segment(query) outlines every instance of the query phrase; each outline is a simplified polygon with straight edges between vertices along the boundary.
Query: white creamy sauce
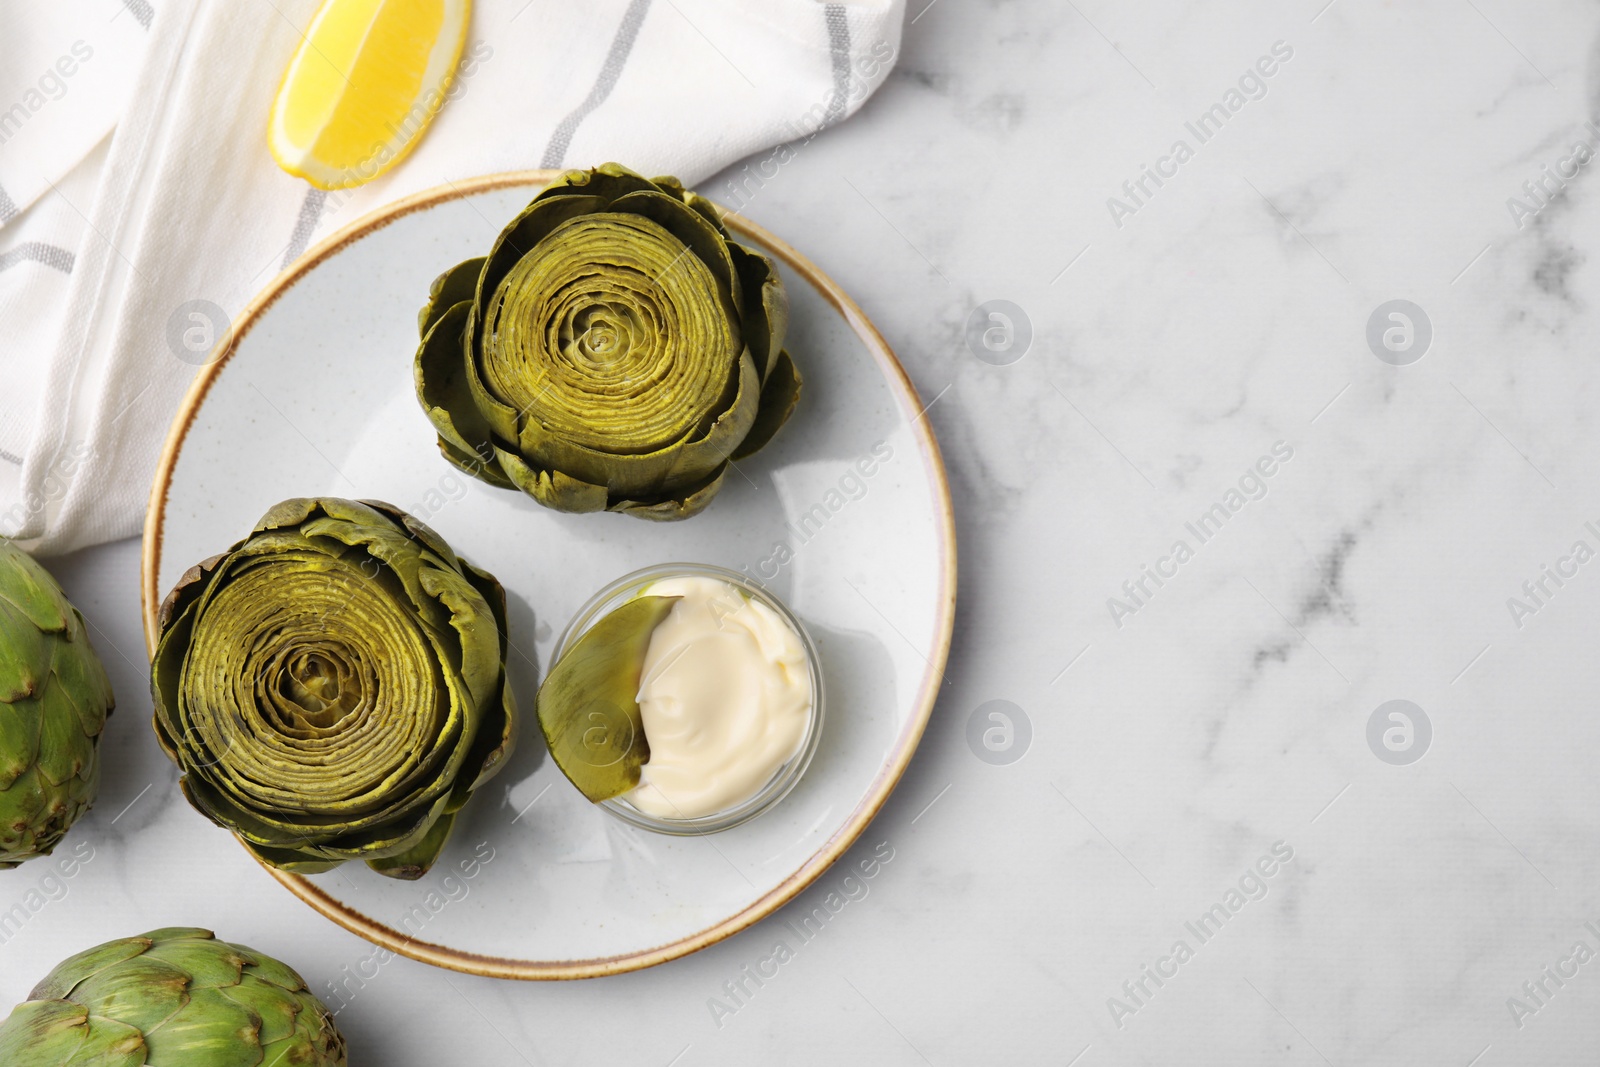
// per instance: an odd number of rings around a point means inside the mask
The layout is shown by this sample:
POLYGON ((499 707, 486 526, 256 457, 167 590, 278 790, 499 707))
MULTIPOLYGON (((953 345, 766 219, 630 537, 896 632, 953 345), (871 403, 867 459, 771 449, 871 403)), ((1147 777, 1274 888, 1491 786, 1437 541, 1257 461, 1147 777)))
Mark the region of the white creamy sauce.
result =
POLYGON ((626 796, 644 813, 663 818, 698 818, 725 810, 755 795, 802 746, 814 699, 806 651, 799 636, 772 608, 749 599, 734 585, 708 577, 667 578, 647 588, 644 595, 681 597, 651 636, 637 698, 651 754, 638 786, 626 796))

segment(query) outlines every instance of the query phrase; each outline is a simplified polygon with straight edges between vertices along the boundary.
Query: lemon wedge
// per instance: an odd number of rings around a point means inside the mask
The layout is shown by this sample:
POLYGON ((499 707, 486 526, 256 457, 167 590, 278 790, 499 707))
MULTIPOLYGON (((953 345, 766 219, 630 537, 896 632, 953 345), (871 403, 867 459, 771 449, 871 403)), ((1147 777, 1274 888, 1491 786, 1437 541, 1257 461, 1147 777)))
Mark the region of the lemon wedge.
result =
POLYGON ((412 149, 442 103, 461 56, 470 16, 470 0, 323 0, 286 70, 270 114, 268 148, 280 167, 322 189, 343 189, 363 184, 392 167, 412 149))

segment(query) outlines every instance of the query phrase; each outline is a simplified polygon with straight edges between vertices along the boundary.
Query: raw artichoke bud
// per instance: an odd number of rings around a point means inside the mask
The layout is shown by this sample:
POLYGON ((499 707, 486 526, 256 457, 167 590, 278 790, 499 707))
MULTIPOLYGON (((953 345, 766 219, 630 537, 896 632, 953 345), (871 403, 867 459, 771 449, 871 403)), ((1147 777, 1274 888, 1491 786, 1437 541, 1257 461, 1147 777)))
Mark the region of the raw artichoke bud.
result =
POLYGON ((801 379, 783 344, 789 312, 783 284, 769 259, 732 241, 714 206, 669 177, 647 179, 613 163, 591 171, 569 171, 541 192, 498 237, 488 256, 461 263, 437 279, 420 317, 422 341, 415 360, 416 389, 446 458, 472 475, 499 487, 520 489, 544 505, 566 512, 614 511, 657 520, 683 519, 701 511, 719 490, 730 462, 752 454, 768 442, 793 412, 801 379))
POLYGON ((650 750, 637 700, 643 667, 652 636, 679 598, 640 595, 600 619, 557 662, 540 688, 537 700, 538 720, 555 763, 589 800, 597 802, 622 795, 640 784, 642 766, 649 761, 650 750))
POLYGON ((0 871, 49 853, 96 798, 100 775, 98 742, 115 701, 101 662, 90 644, 83 619, 45 569, 10 542, 0 537, 0 871))
POLYGON ((71 957, 56 967, 0 1025, 0 1064, 33 1067, 346 1067, 346 1048, 332 1015, 291 968, 254 950, 216 940, 209 930, 176 928, 110 942, 71 957))
POLYGON ((162 607, 152 673, 156 735, 182 772, 182 791, 202 814, 235 833, 263 863, 304 875, 359 859, 388 877, 417 879, 435 863, 467 799, 499 770, 513 746, 516 707, 504 666, 507 651, 505 593, 494 577, 464 561, 430 528, 387 503, 323 498, 287 500, 268 511, 249 537, 185 573, 162 607))

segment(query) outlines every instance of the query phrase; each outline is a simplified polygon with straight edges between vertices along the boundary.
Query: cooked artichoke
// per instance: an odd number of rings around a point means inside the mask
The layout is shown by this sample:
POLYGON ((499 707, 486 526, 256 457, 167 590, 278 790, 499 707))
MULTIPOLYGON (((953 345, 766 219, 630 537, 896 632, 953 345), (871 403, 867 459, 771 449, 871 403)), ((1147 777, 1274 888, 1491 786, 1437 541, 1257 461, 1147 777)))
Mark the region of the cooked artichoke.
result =
POLYGON ((75 955, 58 965, 0 1027, 0 1064, 23 1067, 346 1067, 346 1047, 331 1014, 292 969, 254 950, 216 940, 209 930, 174 928, 109 942, 75 955))
POLYGON ((437 279, 419 319, 422 341, 414 363, 418 397, 438 433, 440 450, 452 463, 492 485, 520 489, 544 505, 567 512, 615 511, 657 520, 683 519, 701 511, 719 490, 729 464, 765 446, 791 414, 799 397, 801 379, 783 345, 789 310, 782 281, 768 258, 732 242, 713 205, 668 176, 649 180, 613 163, 591 171, 569 171, 541 192, 499 236, 487 257, 466 260, 437 279))
POLYGON ((650 749, 637 699, 643 667, 654 632, 678 601, 677 597, 639 596, 618 607, 595 623, 551 669, 536 697, 537 716, 553 759, 570 781, 590 800, 597 802, 625 794, 640 783, 643 765, 649 761, 650 749))
POLYGON ((50 852, 94 800, 99 784, 98 741, 115 700, 101 662, 89 642, 83 619, 46 570, 10 542, 0 537, 0 871, 50 852))
POLYGON ((507 647, 504 592, 495 578, 460 559, 433 530, 388 504, 322 498, 288 500, 269 510, 248 538, 188 571, 162 605, 152 676, 156 736, 182 770, 182 791, 201 813, 234 832, 263 862, 291 872, 316 873, 355 859, 390 877, 417 879, 433 865, 470 794, 498 771, 513 745, 516 706, 504 669, 507 647))

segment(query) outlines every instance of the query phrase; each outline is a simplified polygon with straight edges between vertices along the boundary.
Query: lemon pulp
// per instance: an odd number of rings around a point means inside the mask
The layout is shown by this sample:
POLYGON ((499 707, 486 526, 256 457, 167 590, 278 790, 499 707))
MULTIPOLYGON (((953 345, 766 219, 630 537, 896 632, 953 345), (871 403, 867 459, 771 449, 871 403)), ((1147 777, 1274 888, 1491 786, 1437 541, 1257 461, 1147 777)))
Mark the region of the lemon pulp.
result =
POLYGON ((268 139, 273 157, 283 169, 327 190, 362 184, 391 167, 414 146, 442 102, 462 50, 470 13, 470 0, 324 0, 290 62, 273 106, 268 139))

